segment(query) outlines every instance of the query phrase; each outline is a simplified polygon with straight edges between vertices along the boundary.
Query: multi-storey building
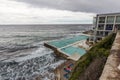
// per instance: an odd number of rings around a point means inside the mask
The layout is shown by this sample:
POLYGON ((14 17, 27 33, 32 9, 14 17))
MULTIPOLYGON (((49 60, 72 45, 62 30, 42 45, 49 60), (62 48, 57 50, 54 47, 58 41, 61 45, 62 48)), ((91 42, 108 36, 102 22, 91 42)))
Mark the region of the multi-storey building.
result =
POLYGON ((112 13, 108 14, 96 14, 98 15, 94 18, 93 22, 94 20, 93 24, 95 25, 94 31, 95 37, 94 35, 94 40, 100 40, 106 36, 108 36, 110 33, 115 32, 118 30, 120 30, 120 13, 112 13))

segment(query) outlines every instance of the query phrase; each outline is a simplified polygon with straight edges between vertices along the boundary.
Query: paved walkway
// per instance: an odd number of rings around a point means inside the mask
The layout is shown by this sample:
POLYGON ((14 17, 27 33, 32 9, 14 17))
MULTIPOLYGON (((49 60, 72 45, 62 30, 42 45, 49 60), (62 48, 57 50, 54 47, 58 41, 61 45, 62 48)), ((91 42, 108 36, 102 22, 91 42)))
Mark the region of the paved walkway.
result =
POLYGON ((106 63, 102 74, 99 80, 120 80, 120 31, 119 31, 116 36, 115 40, 112 47, 111 52, 108 58, 106 63))

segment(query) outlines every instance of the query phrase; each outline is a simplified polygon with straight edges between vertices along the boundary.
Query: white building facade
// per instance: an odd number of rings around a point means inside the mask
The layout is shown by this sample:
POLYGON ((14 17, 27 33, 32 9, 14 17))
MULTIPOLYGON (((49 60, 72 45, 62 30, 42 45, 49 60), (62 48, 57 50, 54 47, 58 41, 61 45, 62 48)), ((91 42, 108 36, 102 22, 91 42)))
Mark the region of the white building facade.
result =
POLYGON ((118 30, 120 30, 120 13, 112 13, 108 14, 99 14, 95 17, 93 21, 95 21, 93 23, 95 26, 94 31, 94 33, 95 37, 94 35, 94 40, 100 40, 106 36, 107 36, 111 33, 116 32, 118 30))

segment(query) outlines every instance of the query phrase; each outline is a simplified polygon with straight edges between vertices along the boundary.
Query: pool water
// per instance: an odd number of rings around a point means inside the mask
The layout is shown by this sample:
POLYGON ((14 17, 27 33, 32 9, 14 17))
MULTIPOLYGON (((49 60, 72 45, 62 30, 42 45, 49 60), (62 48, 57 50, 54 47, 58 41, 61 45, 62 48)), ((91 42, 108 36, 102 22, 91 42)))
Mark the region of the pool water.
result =
POLYGON ((78 47, 68 46, 70 47, 62 48, 61 51, 62 51, 69 55, 71 55, 77 53, 81 55, 81 56, 85 54, 87 52, 83 49, 78 47))
POLYGON ((56 48, 60 48, 66 46, 70 44, 72 44, 78 41, 87 39, 88 37, 89 36, 81 35, 80 36, 76 36, 72 38, 60 40, 58 41, 54 41, 47 43, 49 44, 56 47, 56 48))

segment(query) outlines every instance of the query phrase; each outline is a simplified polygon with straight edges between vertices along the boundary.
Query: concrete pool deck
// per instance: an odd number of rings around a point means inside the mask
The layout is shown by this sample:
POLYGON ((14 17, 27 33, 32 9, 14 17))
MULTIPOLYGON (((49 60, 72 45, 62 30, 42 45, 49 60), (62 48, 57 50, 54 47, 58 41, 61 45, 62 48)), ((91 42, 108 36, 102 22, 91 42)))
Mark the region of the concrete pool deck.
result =
POLYGON ((86 41, 86 40, 88 37, 89 36, 81 35, 80 36, 76 36, 72 38, 59 40, 57 41, 48 42, 44 43, 44 47, 45 46, 53 50, 54 50, 55 54, 56 54, 63 57, 67 59, 71 59, 75 61, 77 61, 80 57, 86 53, 86 48, 87 50, 89 46, 87 46, 86 41), (81 46, 83 47, 80 47, 81 46))

